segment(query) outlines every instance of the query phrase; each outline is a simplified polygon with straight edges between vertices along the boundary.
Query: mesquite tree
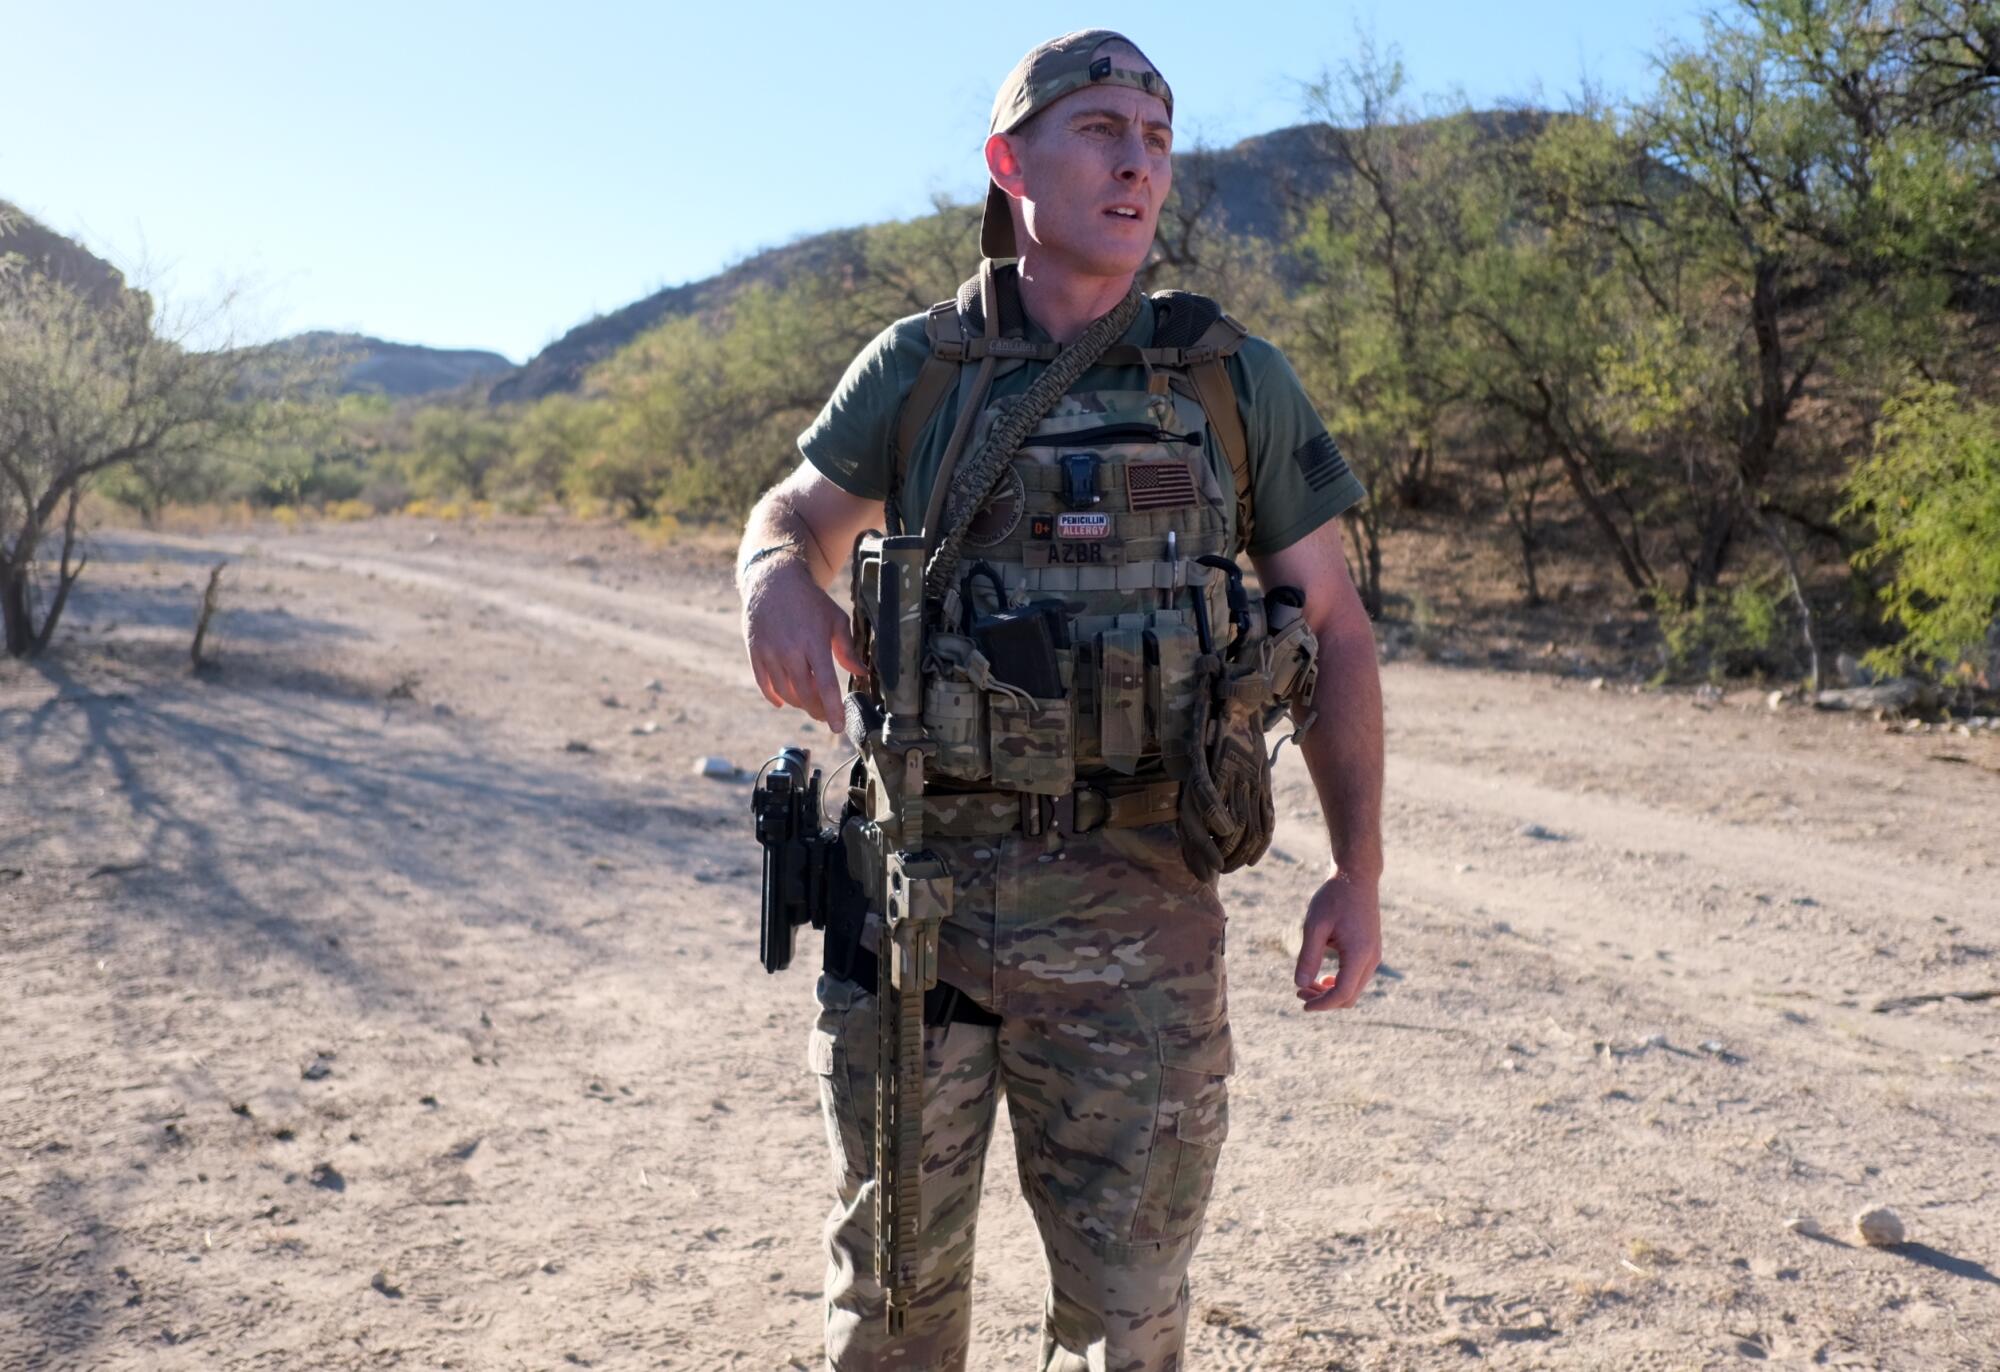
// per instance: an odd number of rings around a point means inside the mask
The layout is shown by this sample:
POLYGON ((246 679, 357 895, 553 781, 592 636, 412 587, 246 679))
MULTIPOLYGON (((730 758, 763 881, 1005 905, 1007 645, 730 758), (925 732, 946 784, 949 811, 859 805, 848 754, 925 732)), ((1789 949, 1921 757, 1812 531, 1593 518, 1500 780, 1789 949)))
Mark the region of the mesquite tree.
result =
POLYGON ((258 409, 240 399, 246 373, 259 360, 253 351, 205 352, 192 350, 156 331, 151 297, 134 290, 90 298, 60 280, 17 269, 0 278, 0 613, 8 655, 30 657, 46 649, 85 561, 78 540, 78 505, 95 478, 147 462, 169 463, 228 444, 264 421, 258 409), (55 574, 44 604, 41 564, 53 545, 55 574))

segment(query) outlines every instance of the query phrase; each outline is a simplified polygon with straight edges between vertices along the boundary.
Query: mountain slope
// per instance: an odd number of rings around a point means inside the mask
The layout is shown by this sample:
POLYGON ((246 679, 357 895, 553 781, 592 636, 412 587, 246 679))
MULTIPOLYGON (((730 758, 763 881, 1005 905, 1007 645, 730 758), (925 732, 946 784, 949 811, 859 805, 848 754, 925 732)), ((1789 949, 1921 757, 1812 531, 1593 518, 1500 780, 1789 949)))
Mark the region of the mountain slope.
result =
POLYGON ((515 364, 496 352, 467 349, 443 349, 391 342, 363 335, 314 330, 279 341, 276 349, 310 361, 333 360, 337 366, 337 393, 376 392, 399 398, 419 396, 457 389, 467 384, 493 379, 515 370, 515 364))
POLYGON ((106 302, 127 288, 122 272, 66 237, 50 229, 11 203, 0 199, 0 258, 18 255, 29 272, 61 281, 95 301, 106 302))
POLYGON ((578 389, 588 369, 661 321, 719 307, 755 283, 780 288, 798 276, 824 272, 855 260, 861 237, 858 230, 844 229, 819 234, 759 253, 714 276, 668 288, 574 327, 492 388, 491 399, 497 403, 534 400, 551 393, 578 389))
MULTIPOLYGON (((494 402, 530 401, 553 392, 578 389, 588 369, 663 320, 719 307, 752 283, 780 286, 795 276, 856 263, 862 238, 860 230, 844 229, 815 235, 754 255, 717 275, 665 289, 573 328, 491 389, 494 402)), ((1228 148, 1197 150, 1176 155, 1175 177, 1182 194, 1207 200, 1212 214, 1233 233, 1268 241, 1282 240, 1291 206, 1300 198, 1319 195, 1350 174, 1350 168, 1334 147, 1325 124, 1303 124, 1248 138, 1228 148)), ((1475 114, 1486 137, 1510 140, 1531 135, 1548 117, 1532 110, 1475 114)))

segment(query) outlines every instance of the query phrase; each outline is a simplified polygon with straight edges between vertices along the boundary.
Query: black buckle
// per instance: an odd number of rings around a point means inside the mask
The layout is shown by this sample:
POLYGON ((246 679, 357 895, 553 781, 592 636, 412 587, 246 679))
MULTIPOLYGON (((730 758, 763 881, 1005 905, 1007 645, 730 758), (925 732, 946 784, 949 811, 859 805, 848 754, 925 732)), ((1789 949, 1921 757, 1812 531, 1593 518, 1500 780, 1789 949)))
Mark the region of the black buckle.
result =
POLYGON ((1110 813, 1110 798, 1107 793, 1087 784, 1079 784, 1060 796, 1049 798, 1048 823, 1066 837, 1094 832, 1107 824, 1110 813))
POLYGON ((1093 832, 1106 826, 1110 816, 1110 796, 1099 788, 1080 783, 1057 797, 1025 792, 1019 794, 1021 832, 1029 837, 1038 836, 1052 829, 1066 837, 1093 832), (1079 797, 1083 798, 1083 819, 1079 821, 1079 797))
POLYGON ((1097 487, 1099 455, 1093 452, 1064 454, 1061 459, 1065 505, 1074 510, 1084 509, 1102 502, 1097 487))

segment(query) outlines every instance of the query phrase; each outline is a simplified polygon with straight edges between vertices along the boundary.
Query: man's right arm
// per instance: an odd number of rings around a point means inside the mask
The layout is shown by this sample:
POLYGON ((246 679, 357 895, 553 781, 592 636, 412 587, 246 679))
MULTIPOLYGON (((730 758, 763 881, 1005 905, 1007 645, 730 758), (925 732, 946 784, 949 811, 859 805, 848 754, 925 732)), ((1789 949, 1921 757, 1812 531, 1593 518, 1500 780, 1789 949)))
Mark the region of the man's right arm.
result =
POLYGON ((835 666, 856 674, 866 671, 855 652, 848 615, 825 591, 847 564, 855 539, 866 530, 883 526, 884 502, 857 496, 836 485, 807 460, 762 497, 749 516, 737 561, 737 583, 743 606, 743 634, 757 686, 774 707, 794 706, 840 733, 843 721, 842 693, 835 666))

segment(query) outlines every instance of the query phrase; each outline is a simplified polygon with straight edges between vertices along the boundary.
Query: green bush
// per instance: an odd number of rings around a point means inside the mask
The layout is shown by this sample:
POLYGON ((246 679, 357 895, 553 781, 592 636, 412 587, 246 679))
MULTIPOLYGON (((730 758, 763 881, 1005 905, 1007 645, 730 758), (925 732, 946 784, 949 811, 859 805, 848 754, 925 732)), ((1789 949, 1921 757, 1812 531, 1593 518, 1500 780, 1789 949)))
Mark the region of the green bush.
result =
POLYGON ((1863 568, 1887 567, 1891 577, 1878 593, 1888 613, 1906 632, 1898 643, 1869 654, 1869 666, 1888 673, 1911 668, 1972 678, 1990 675, 1992 663, 1979 661, 2000 609, 2000 407, 1967 402, 1949 385, 1925 384, 1908 389, 1884 408, 1873 455, 1849 477, 1846 514, 1873 525, 1877 540, 1856 558, 1863 568))
POLYGON ((1782 630, 1782 613, 1777 592, 1765 581, 1749 580, 1720 591, 1699 591, 1690 606, 1663 590, 1654 594, 1652 607, 1662 635, 1663 668, 1658 680, 1682 680, 1697 676, 1712 682, 1773 668, 1772 651, 1782 630))

